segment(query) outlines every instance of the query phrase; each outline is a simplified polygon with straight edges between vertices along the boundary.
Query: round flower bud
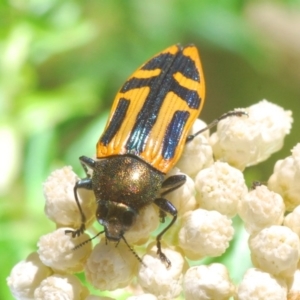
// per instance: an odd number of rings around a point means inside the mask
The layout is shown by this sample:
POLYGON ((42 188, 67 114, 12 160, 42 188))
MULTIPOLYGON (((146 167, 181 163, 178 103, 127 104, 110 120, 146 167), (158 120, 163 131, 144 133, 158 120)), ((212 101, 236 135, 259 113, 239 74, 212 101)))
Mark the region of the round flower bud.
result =
POLYGON ((278 194, 271 191, 265 186, 261 185, 252 190, 243 197, 240 202, 238 207, 238 211, 239 215, 244 222, 246 230, 251 234, 256 233, 266 227, 273 225, 281 225, 283 221, 285 209, 284 203, 282 197, 278 194))
POLYGON ((228 247, 231 239, 233 238, 234 230, 232 226, 232 220, 216 211, 209 211, 202 209, 198 209, 196 210, 185 214, 182 221, 182 226, 179 233, 179 245, 183 250, 185 254, 189 259, 198 260, 206 256, 216 257, 222 255, 228 247))
POLYGON ((251 253, 251 258, 254 266, 275 276, 291 277, 296 270, 298 261, 300 256, 300 243, 298 235, 296 234, 290 229, 284 226, 273 225, 273 226, 265 228, 255 235, 249 237, 249 245, 251 253))
POLYGON ((235 286, 231 281, 227 270, 225 266, 221 264, 217 263, 212 264, 207 266, 204 265, 192 267, 187 271, 184 277, 184 292, 186 300, 192 300, 196 299, 200 300, 213 299, 224 300, 228 299, 234 295, 235 291, 235 286))
POLYGON ((78 237, 72 238, 71 234, 66 234, 65 231, 68 230, 73 230, 69 228, 60 228, 52 232, 42 236, 38 242, 38 253, 41 260, 44 264, 50 267, 55 271, 72 272, 81 272, 84 268, 85 263, 87 259, 91 252, 92 244, 91 242, 84 243, 81 247, 79 245, 91 238, 86 234, 82 234, 78 237), (78 246, 78 248, 73 249, 78 246))
POLYGON ((265 300, 269 299, 276 300, 280 300, 287 299, 287 289, 285 281, 281 279, 274 277, 270 274, 254 268, 252 268, 247 270, 237 290, 236 300, 251 300, 255 299, 260 300, 265 300))
MULTIPOLYGON (((45 213, 49 219, 56 223, 57 227, 68 227, 79 228, 81 224, 81 216, 75 200, 74 189, 75 184, 78 179, 77 175, 73 172, 71 167, 64 167, 64 168, 56 170, 51 174, 43 185, 44 195, 46 200, 45 205, 45 213)), ((78 198, 82 209, 86 218, 86 228, 95 220, 96 202, 93 192, 85 189, 78 189, 78 198)))
POLYGON ((138 274, 138 282, 146 293, 150 293, 154 295, 159 299, 172 299, 176 298, 180 294, 182 290, 182 286, 183 272, 186 267, 186 263, 184 259, 180 253, 169 248, 162 247, 163 252, 171 262, 171 266, 167 268, 165 263, 162 262, 157 254, 157 246, 150 245, 147 252, 143 258, 143 265, 141 265, 138 274))
POLYGON ((299 205, 290 213, 284 218, 284 225, 292 230, 300 237, 300 205, 299 205))
POLYGON ((243 174, 238 170, 223 162, 215 162, 214 164, 207 168, 200 171, 195 178, 195 186, 198 193, 197 198, 200 207, 207 210, 216 210, 222 214, 226 215, 230 218, 236 215, 237 211, 237 207, 240 200, 247 192, 248 190, 244 180, 243 174))
POLYGON ((34 300, 41 300, 62 299, 66 299, 79 300, 86 299, 89 293, 88 289, 82 285, 78 278, 73 275, 68 274, 62 275, 55 274, 49 277, 48 277, 42 281, 39 287, 35 290, 34 295, 34 300))
POLYGON ((300 184, 299 186, 300 178, 300 142, 292 150, 292 155, 282 160, 277 161, 275 165, 273 173, 268 181, 268 185, 269 189, 275 192, 280 194, 283 198, 287 211, 292 211, 296 206, 300 205, 300 184))
POLYGON ((85 272, 87 280, 96 288, 102 290, 113 290, 127 286, 130 282, 136 273, 138 265, 141 263, 135 255, 122 240, 117 245, 112 242, 106 242, 104 238, 94 248, 86 263, 85 272))
POLYGON ((174 168, 167 174, 167 178, 171 176, 177 175, 179 174, 184 175, 186 176, 186 180, 185 184, 164 196, 166 198, 176 207, 178 213, 178 217, 182 216, 183 214, 196 208, 196 205, 195 192, 196 194, 194 181, 187 175, 180 172, 178 168, 174 168))
POLYGON ((300 270, 298 269, 297 269, 292 277, 287 280, 288 284, 288 295, 287 299, 290 300, 295 300, 300 299, 300 270))
POLYGON ((248 166, 257 164, 262 161, 266 160, 271 154, 282 148, 284 138, 290 131, 292 120, 291 111, 285 111, 280 107, 265 100, 260 102, 251 106, 246 111, 249 117, 229 117, 219 122, 216 133, 211 136, 210 141, 213 148, 215 158, 219 160, 228 162, 231 165, 241 170, 248 166))
POLYGON ((52 270, 48 267, 43 264, 39 258, 38 254, 35 252, 29 255, 26 259, 20 262, 14 266, 8 278, 7 279, 7 283, 10 290, 15 299, 25 300, 29 300, 33 299, 34 291, 40 284, 44 279, 52 274, 52 270))
POLYGON ((136 244, 140 245, 143 244, 149 240, 149 237, 152 231, 153 231, 158 227, 159 223, 159 216, 158 209, 153 205, 149 205, 144 208, 140 210, 133 225, 132 226, 124 235, 126 239, 129 244, 136 244))
MULTIPOLYGON (((180 171, 192 177, 198 172, 202 169, 210 166, 213 162, 213 153, 212 148, 208 141, 209 130, 207 130, 197 136, 192 140, 186 143, 184 150, 179 160, 175 166, 180 169, 180 171)), ((206 127, 206 123, 205 123, 197 118, 195 122, 189 134, 197 133, 196 132, 206 127)))

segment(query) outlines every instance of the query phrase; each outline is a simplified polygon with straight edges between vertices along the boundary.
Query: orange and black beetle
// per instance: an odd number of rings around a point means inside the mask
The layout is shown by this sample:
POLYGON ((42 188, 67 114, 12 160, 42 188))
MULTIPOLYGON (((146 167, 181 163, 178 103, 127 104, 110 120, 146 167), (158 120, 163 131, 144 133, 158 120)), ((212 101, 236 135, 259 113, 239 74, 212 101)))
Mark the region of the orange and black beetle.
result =
POLYGON ((125 240, 124 233, 132 226, 139 211, 149 204, 154 203, 159 207, 162 219, 167 212, 173 217, 172 221, 157 237, 157 252, 161 260, 169 266, 170 262, 161 249, 161 239, 164 233, 170 228, 177 218, 177 209, 164 196, 184 184, 186 180, 185 175, 175 175, 165 179, 165 175, 176 163, 180 157, 186 142, 192 140, 196 134, 188 137, 188 132, 201 111, 204 101, 205 91, 204 78, 198 52, 194 44, 183 47, 179 45, 174 45, 161 52, 143 65, 126 81, 116 96, 104 131, 97 144, 97 160, 84 156, 80 156, 80 161, 87 174, 87 178, 79 180, 74 187, 75 198, 81 214, 82 224, 78 230, 71 231, 73 236, 80 235, 85 229, 85 218, 77 197, 77 189, 82 188, 93 190, 98 205, 96 215, 97 219, 104 227, 104 231, 107 239, 113 241, 125 240), (88 168, 93 169, 93 175, 89 177, 88 168))

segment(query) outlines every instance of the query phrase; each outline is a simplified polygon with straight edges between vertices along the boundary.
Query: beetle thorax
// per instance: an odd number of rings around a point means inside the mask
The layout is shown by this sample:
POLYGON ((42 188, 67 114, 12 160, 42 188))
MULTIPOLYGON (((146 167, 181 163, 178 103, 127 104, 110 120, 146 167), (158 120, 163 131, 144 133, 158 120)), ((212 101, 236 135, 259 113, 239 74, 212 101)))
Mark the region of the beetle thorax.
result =
POLYGON ((92 177, 93 188, 97 201, 111 201, 117 203, 122 203, 129 206, 137 211, 141 208, 151 203, 158 195, 164 176, 163 174, 154 169, 145 162, 133 156, 120 155, 104 159, 98 161, 92 177))

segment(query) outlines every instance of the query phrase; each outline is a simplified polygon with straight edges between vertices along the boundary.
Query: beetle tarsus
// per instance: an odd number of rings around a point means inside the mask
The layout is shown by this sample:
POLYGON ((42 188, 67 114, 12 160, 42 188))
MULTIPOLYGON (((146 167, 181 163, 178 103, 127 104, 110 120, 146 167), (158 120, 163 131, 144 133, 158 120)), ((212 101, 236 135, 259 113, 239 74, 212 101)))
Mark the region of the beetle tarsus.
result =
POLYGON ((160 220, 161 223, 165 223, 166 213, 162 210, 160 208, 159 212, 159 216, 160 220))
POLYGON ((162 251, 161 249, 161 245, 159 242, 157 245, 157 255, 159 255, 160 260, 165 264, 167 268, 170 268, 171 266, 171 262, 167 257, 162 251))
POLYGON ((82 223, 79 229, 75 230, 65 230, 65 232, 66 234, 71 233, 72 237, 72 238, 79 237, 80 235, 84 233, 85 229, 85 225, 86 224, 82 223))

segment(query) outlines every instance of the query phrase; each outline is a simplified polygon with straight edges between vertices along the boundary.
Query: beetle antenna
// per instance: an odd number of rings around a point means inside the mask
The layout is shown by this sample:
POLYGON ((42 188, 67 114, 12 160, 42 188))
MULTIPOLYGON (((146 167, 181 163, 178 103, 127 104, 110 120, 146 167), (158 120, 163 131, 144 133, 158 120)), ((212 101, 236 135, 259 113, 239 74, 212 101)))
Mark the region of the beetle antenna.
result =
POLYGON ((247 112, 242 110, 233 110, 235 111, 230 111, 222 115, 218 118, 213 121, 204 128, 200 130, 193 134, 187 136, 186 141, 186 143, 191 141, 192 140, 197 136, 203 132, 210 129, 214 127, 222 120, 228 118, 226 117, 236 116, 240 117, 245 116, 249 116, 247 112))
POLYGON ((123 235, 121 236, 123 237, 121 237, 127 246, 133 254, 138 260, 141 264, 146 267, 146 266, 142 260, 134 250, 128 243, 123 235))
POLYGON ((105 232, 106 231, 101 231, 99 232, 94 236, 93 237, 86 240, 77 245, 72 249, 75 250, 81 247, 89 242, 90 242, 101 234, 105 232))

